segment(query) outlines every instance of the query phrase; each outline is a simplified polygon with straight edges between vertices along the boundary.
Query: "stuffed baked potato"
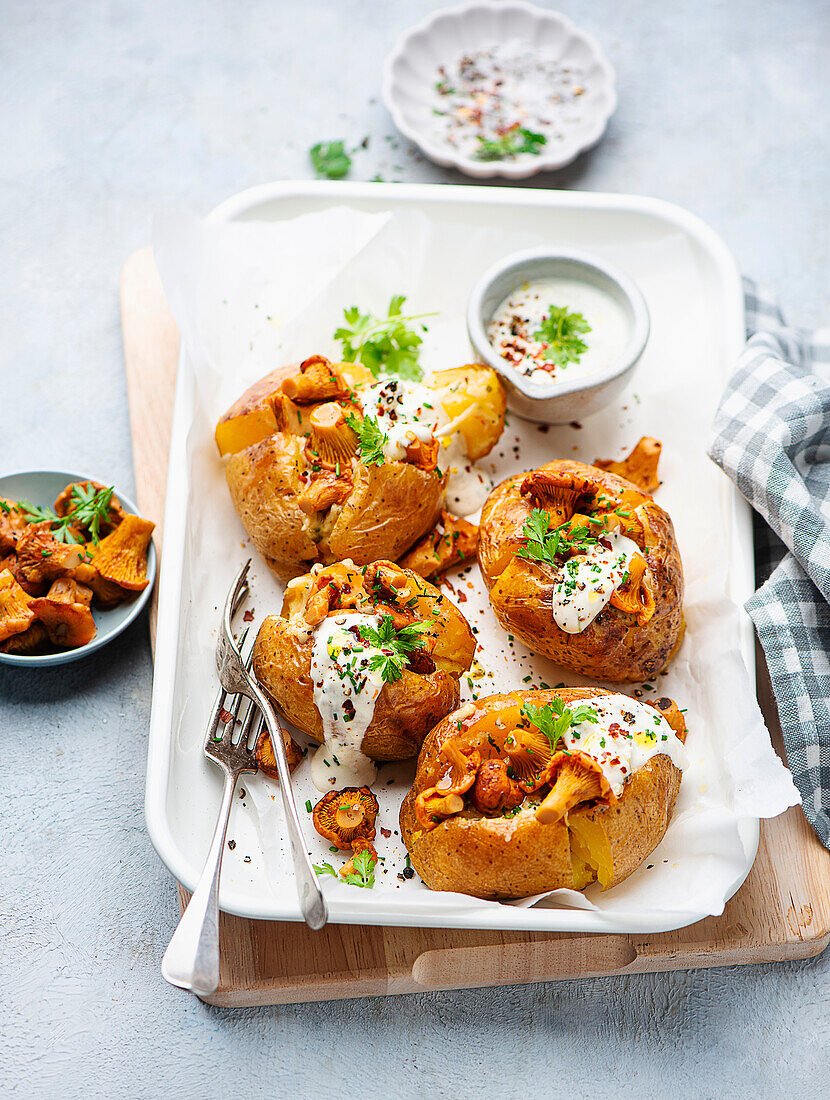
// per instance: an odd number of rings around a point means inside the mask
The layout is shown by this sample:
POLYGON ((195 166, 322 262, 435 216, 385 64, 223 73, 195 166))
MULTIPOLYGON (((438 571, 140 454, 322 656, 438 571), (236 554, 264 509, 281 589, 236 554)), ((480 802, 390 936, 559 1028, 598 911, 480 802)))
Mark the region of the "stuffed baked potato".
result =
POLYGON ((487 454, 502 433, 506 398, 496 373, 477 364, 431 374, 423 384, 392 378, 378 380, 358 363, 333 364, 319 355, 300 363, 276 370, 251 387, 221 419, 215 432, 219 454, 228 456, 226 475, 233 503, 247 532, 276 575, 284 580, 318 562, 330 563, 347 558, 361 564, 400 557, 439 520, 447 489, 448 471, 466 466, 487 454))
POLYGON ((378 761, 402 759, 416 755, 428 731, 459 703, 459 678, 472 665, 476 642, 466 621, 456 607, 429 582, 389 561, 380 561, 361 568, 347 560, 328 567, 316 565, 309 574, 288 583, 281 615, 267 617, 260 628, 253 651, 253 669, 258 679, 290 722, 318 742, 326 742, 340 761, 353 752, 378 761))
POLYGON ((650 496, 614 473, 563 459, 506 480, 494 489, 483 508, 479 532, 478 558, 494 612, 501 625, 518 637, 532 650, 586 676, 612 682, 646 680, 661 672, 679 645, 683 628, 683 572, 671 518, 650 496))
POLYGON ((685 721, 675 702, 665 698, 650 706, 597 688, 576 688, 553 691, 521 691, 488 697, 448 715, 428 736, 420 752, 414 784, 403 801, 400 816, 401 835, 415 869, 429 888, 456 891, 487 899, 520 898, 560 888, 584 889, 596 880, 607 890, 631 875, 662 840, 675 806, 685 759, 685 721))

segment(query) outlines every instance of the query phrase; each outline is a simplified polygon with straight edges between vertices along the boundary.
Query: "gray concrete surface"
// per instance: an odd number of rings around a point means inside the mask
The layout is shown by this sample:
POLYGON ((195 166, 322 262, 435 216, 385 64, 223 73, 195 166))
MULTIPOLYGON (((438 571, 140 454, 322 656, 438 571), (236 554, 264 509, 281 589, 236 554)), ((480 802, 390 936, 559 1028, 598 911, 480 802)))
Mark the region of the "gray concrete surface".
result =
MULTIPOLYGON (((176 917, 174 891, 144 832, 141 802, 152 677, 145 622, 107 650, 82 663, 52 672, 0 672, 5 832, 0 871, 0 1094, 23 1096, 325 1096, 327 1084, 361 1097, 617 1093, 625 1097, 826 1095, 829 956, 803 963, 233 1012, 210 1009, 163 984, 157 966, 176 917)), ((355 160, 353 178, 458 182, 461 178, 425 163, 395 136, 378 94, 381 61, 398 32, 439 4, 412 0, 269 0, 1 0, 0 10, 0 348, 1 471, 50 464, 96 470, 132 491, 133 481, 117 300, 118 269, 131 250, 149 242, 152 213, 163 203, 184 200, 203 213, 232 192, 269 179, 309 176, 306 149, 320 139, 371 140, 355 160)), ((830 6, 816 0, 639 2, 556 0, 558 6, 599 37, 619 75, 620 108, 603 143, 573 166, 530 185, 649 193, 679 202, 709 221, 731 245, 743 269, 777 288, 792 321, 829 322, 830 6)))

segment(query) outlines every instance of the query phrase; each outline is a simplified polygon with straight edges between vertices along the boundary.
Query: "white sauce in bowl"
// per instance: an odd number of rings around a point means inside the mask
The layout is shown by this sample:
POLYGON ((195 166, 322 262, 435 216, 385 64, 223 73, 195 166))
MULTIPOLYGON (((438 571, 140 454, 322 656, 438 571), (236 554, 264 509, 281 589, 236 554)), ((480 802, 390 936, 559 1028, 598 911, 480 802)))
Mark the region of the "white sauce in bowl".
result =
POLYGON ((380 670, 371 668, 372 658, 382 653, 379 649, 361 640, 357 632, 362 625, 377 629, 380 622, 379 616, 354 613, 343 613, 326 617, 314 630, 311 668, 314 702, 321 716, 325 741, 312 760, 312 779, 318 790, 325 791, 344 785, 371 785, 377 774, 377 767, 361 750, 363 737, 374 715, 375 704, 384 683, 380 670))
POLYGON ((608 603, 615 589, 620 587, 627 575, 631 559, 641 551, 634 541, 615 532, 602 535, 603 541, 610 543, 610 550, 599 541, 584 553, 570 558, 556 573, 552 601, 552 611, 555 622, 565 632, 571 634, 581 633, 590 625, 608 603))
POLYGON ((687 767, 688 759, 684 746, 663 716, 655 709, 621 694, 611 694, 585 701, 584 705, 591 708, 597 715, 598 723, 587 721, 571 727, 562 739, 570 751, 582 751, 596 760, 616 796, 620 795, 627 780, 655 756, 665 753, 680 771, 687 767))
POLYGON ((557 277, 522 284, 499 304, 487 329, 487 336, 495 351, 519 373, 544 384, 565 383, 599 374, 613 365, 624 351, 629 339, 629 324, 624 310, 616 300, 601 289, 577 278, 557 277), (549 347, 544 339, 535 337, 549 314, 551 307, 566 308, 569 314, 581 314, 591 330, 577 335, 587 347, 576 360, 560 365, 545 357, 549 347))

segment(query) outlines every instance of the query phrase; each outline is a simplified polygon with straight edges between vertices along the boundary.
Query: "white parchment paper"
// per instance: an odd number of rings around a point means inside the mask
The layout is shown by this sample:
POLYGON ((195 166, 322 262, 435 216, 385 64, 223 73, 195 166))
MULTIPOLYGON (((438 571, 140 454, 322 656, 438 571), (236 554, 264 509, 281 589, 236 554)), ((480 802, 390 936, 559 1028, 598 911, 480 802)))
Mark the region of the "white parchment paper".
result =
MULTIPOLYGON (((427 370, 468 362, 471 354, 464 323, 467 296, 480 271, 507 252, 545 242, 534 234, 432 221, 418 212, 366 213, 341 206, 279 222, 212 224, 175 211, 157 218, 155 255, 196 381, 187 457, 190 479, 184 580, 170 799, 171 817, 183 847, 202 848, 218 787, 201 753, 204 724, 215 687, 213 663, 217 616, 232 577, 251 550, 228 496, 212 430, 224 409, 252 382, 277 365, 319 353, 338 358, 333 332, 350 304, 381 313, 393 294, 404 293, 411 312, 439 311, 430 321, 421 360, 427 370)), ((743 613, 731 598, 732 502, 730 485, 703 453, 709 422, 724 380, 703 294, 690 274, 696 263, 687 240, 680 232, 657 240, 591 241, 591 247, 635 276, 652 314, 652 335, 631 387, 619 405, 579 425, 545 429, 510 414, 503 439, 483 465, 494 482, 555 458, 620 457, 645 433, 664 440, 658 501, 674 518, 687 579, 686 637, 668 672, 651 685, 613 686, 644 698, 669 695, 687 709, 689 758, 673 820, 662 843, 635 874, 612 891, 557 891, 539 904, 597 910, 613 919, 661 920, 667 914, 717 915, 748 867, 738 823, 742 817, 772 817, 799 801, 791 777, 772 750, 741 652, 743 613)), ((397 831, 398 806, 413 776, 413 761, 382 766, 375 789, 380 803, 377 886, 369 892, 323 878, 334 920, 387 917, 397 923, 476 923, 482 910, 500 905, 454 894, 430 892, 416 878, 402 878, 406 854, 397 831)), ((228 834, 236 840, 222 875, 252 891, 282 899, 295 896, 278 791, 272 782, 259 775, 243 783, 228 834)), ((476 565, 451 579, 458 606, 478 632, 480 670, 463 682, 464 698, 529 686, 588 683, 511 643, 493 618, 476 565)), ((254 554, 253 627, 281 605, 280 588, 254 554)), ((306 760, 293 775, 299 806, 318 801, 306 760)), ((307 845, 314 859, 341 863, 314 831, 307 813, 307 845)))

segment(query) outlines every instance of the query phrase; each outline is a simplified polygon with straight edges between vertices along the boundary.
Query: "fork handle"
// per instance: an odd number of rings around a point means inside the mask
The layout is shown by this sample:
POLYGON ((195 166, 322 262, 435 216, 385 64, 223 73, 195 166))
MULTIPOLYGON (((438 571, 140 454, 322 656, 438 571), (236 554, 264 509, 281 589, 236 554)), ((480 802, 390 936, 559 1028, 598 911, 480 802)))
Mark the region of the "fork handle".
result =
POLYGON ((290 773, 282 730, 278 716, 270 700, 262 690, 253 676, 249 676, 249 684, 264 718, 273 747, 279 776, 279 783, 287 823, 302 914, 309 927, 314 930, 320 930, 328 921, 328 909, 306 848, 299 817, 291 786, 290 773))
POLYGON ((227 771, 225 775, 223 798, 213 837, 201 877, 197 886, 164 955, 161 966, 162 975, 171 984, 203 996, 212 995, 219 985, 219 919, 218 892, 222 860, 229 818, 238 772, 227 771))

